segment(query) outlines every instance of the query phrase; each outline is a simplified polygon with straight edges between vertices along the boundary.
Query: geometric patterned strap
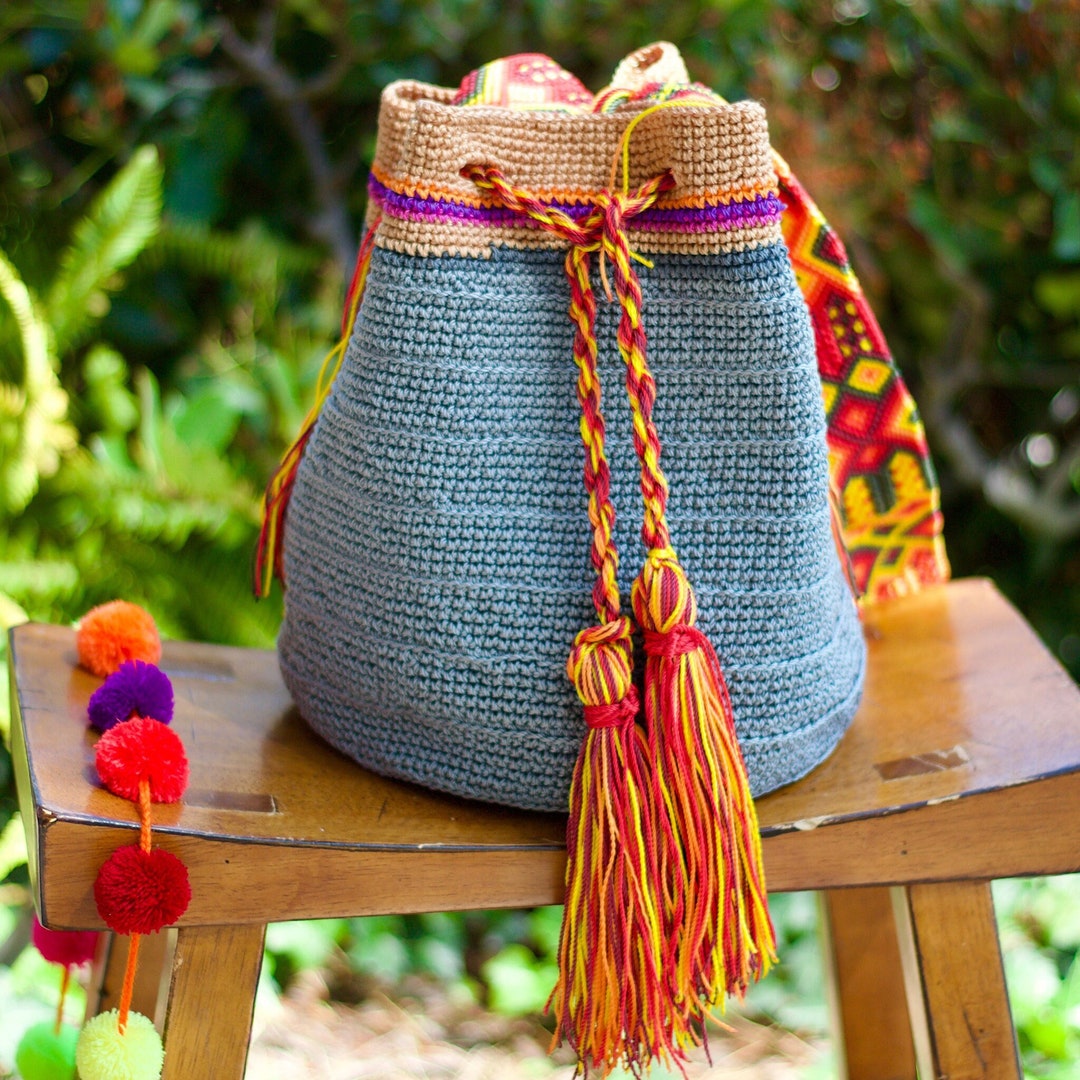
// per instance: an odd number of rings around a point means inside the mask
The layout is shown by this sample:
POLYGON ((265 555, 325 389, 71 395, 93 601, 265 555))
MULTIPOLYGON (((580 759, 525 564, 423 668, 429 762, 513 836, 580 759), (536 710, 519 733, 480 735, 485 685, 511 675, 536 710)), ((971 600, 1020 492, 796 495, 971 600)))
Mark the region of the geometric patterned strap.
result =
POLYGON ((849 263, 841 241, 783 159, 774 154, 784 212, 781 224, 794 270, 812 319, 826 412, 831 479, 838 504, 841 530, 856 586, 865 603, 901 596, 949 578, 939 491, 922 424, 914 402, 895 365, 881 331, 849 263))

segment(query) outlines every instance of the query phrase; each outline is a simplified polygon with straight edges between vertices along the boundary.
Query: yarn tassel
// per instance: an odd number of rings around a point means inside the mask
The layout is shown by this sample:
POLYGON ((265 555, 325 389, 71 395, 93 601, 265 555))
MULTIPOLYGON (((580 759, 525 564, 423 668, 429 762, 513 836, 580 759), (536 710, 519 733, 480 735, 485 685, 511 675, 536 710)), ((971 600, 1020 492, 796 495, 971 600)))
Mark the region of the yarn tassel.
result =
POLYGON ((652 884, 659 878, 658 850, 663 844, 648 802, 651 784, 646 772, 646 745, 637 724, 638 696, 632 682, 630 620, 624 617, 579 632, 566 668, 583 703, 587 728, 572 782, 567 838, 566 898, 559 950, 559 979, 549 1002, 557 1021, 552 1049, 565 1037, 578 1056, 582 1070, 606 1076, 621 1062, 636 1073, 655 1056, 675 1053, 664 1009, 663 974, 668 959, 664 954, 663 911, 652 884))
MULTIPOLYGON (((705 1039, 704 1015, 731 994, 738 998, 775 963, 775 937, 768 911, 757 821, 725 681, 713 647, 696 625, 698 604, 671 544, 666 515, 668 484, 661 466, 661 444, 652 416, 657 389, 647 361, 647 340, 642 320, 643 298, 625 226, 624 201, 616 200, 607 205, 601 252, 611 263, 621 311, 616 340, 626 369, 626 386, 644 510, 642 536, 647 552, 644 568, 632 587, 631 606, 647 650, 642 695, 654 790, 652 804, 668 821, 677 841, 669 858, 664 850, 658 889, 665 898, 665 925, 672 961, 663 969, 670 1021, 679 1049, 705 1039)), ((623 143, 625 180, 630 125, 623 143)))
MULTIPOLYGON (((663 975, 670 961, 661 868, 676 840, 650 799, 653 783, 647 772, 647 745, 636 722, 640 709, 633 681, 631 622, 619 614, 618 556, 613 536, 615 512, 611 502, 595 332, 596 301, 590 278, 590 252, 598 250, 612 196, 602 196, 594 210, 579 221, 509 183, 494 166, 473 165, 462 173, 503 205, 571 244, 564 267, 571 291, 570 317, 575 329, 573 356, 578 369, 577 394, 582 413, 583 473, 592 528, 591 559, 596 575, 592 596, 598 623, 578 633, 566 669, 583 704, 587 730, 572 780, 567 837, 566 895, 559 951, 559 978, 549 1003, 557 1021, 553 1045, 565 1038, 578 1054, 579 1070, 606 1076, 621 1063, 637 1074, 656 1057, 675 1057, 681 1036, 671 1021, 663 975)), ((646 209, 674 181, 666 174, 620 200, 621 216, 632 217, 646 209)))
POLYGON ((343 317, 341 339, 324 359, 318 378, 314 403, 305 417, 297 436, 284 453, 265 490, 262 522, 256 548, 253 589, 256 596, 262 598, 269 596, 274 576, 284 584, 283 541, 286 516, 299 465, 316 423, 343 361, 362 298, 376 233, 380 218, 376 217, 364 237, 349 288, 343 317))
POLYGON ((773 933, 767 910, 756 819, 720 667, 710 644, 695 627, 697 604, 671 548, 665 517, 667 484, 659 465, 660 445, 651 417, 656 387, 646 363, 641 291, 633 263, 651 264, 630 250, 626 225, 676 183, 668 172, 629 192, 626 150, 630 133, 648 109, 628 125, 622 145, 625 190, 599 192, 592 212, 575 220, 522 189, 512 187, 494 165, 468 165, 462 173, 499 203, 571 244, 566 263, 585 456, 584 478, 593 530, 594 601, 599 623, 578 634, 566 669, 585 707, 587 731, 572 781, 567 841, 566 899, 559 951, 559 979, 550 1003, 557 1021, 555 1043, 564 1037, 578 1054, 579 1072, 607 1075, 621 1063, 637 1076, 656 1059, 680 1064, 690 1047, 704 1041, 704 1013, 730 993, 739 995, 775 961, 773 933), (645 638, 644 729, 633 681, 630 621, 621 616, 595 337, 596 310, 588 261, 593 250, 612 268, 621 311, 617 342, 625 363, 645 512, 642 534, 650 554, 631 601, 645 638))
POLYGON ((709 639, 697 628, 697 602, 684 572, 671 548, 652 549, 632 590, 631 605, 643 634, 646 657, 643 702, 654 760, 657 796, 670 810, 680 842, 680 862, 667 868, 670 896, 685 888, 685 905, 674 914, 677 939, 674 965, 669 972, 673 1000, 681 1004, 687 1022, 700 1020, 702 1011, 723 1003, 726 994, 742 999, 750 983, 762 977, 776 961, 774 933, 768 910, 756 813, 734 727, 730 698, 718 659, 709 639))

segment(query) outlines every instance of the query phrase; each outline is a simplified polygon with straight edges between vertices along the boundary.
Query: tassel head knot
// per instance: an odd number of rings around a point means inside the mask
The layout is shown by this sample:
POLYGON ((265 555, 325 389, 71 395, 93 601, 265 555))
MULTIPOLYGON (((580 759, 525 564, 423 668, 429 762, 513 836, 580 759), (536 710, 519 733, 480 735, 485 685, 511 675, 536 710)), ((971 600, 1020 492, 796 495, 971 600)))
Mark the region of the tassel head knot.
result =
POLYGON ((640 574, 633 584, 631 599, 635 619, 644 630, 666 635, 678 629, 688 630, 694 627, 697 617, 697 602, 686 575, 672 548, 657 548, 649 551, 640 574))
POLYGON ((632 657, 631 622, 626 616, 601 624, 589 626, 577 634, 567 662, 567 673, 585 706, 599 706, 614 705, 624 700, 632 688, 632 657))
POLYGON ((593 705, 585 705, 583 711, 585 720, 588 727, 595 730, 608 728, 623 729, 633 725, 638 719, 639 699, 635 686, 631 685, 625 696, 617 702, 611 704, 593 705))
POLYGON ((676 659, 708 645, 706 637, 697 627, 678 624, 665 632, 643 631, 643 642, 646 655, 652 657, 658 657, 669 660, 676 659))

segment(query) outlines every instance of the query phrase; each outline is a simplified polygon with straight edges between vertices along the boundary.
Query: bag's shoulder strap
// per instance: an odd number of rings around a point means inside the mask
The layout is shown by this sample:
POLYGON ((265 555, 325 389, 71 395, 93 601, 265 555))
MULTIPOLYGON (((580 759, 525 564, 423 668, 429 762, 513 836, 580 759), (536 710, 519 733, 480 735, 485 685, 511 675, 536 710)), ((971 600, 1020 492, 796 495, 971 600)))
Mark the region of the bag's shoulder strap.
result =
POLYGON ((827 417, 831 478, 839 505, 844 543, 850 558, 856 586, 868 602, 896 597, 948 579, 949 569, 942 532, 939 489, 918 410, 896 366, 873 313, 852 270, 843 243, 783 159, 776 155, 777 176, 785 209, 781 224, 793 267, 812 320, 827 417))

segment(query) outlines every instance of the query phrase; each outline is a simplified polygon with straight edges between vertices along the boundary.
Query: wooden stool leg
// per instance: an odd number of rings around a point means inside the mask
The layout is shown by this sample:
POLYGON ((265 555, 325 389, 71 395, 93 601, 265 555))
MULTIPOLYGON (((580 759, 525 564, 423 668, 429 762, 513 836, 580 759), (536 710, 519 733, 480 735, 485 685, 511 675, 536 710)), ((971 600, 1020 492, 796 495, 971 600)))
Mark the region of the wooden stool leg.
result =
POLYGON ((890 891, 886 886, 828 890, 822 894, 828 941, 832 944, 827 953, 833 985, 834 1014, 840 1028, 838 1046, 842 1046, 846 1080, 916 1080, 916 1060, 905 996, 905 987, 890 891))
MULTIPOLYGON (((93 964, 87 996, 87 1019, 118 1006, 127 962, 130 938, 105 932, 93 964)), ((171 948, 170 932, 162 932, 142 936, 140 943, 137 971, 131 1008, 155 1021, 166 960, 171 948)))
POLYGON ((162 1080, 242 1080, 245 1071, 256 989, 263 955, 265 925, 242 925, 238 926, 184 928, 178 931, 165 1023, 165 1062, 162 1080))
POLYGON ((1021 1074, 1016 1038, 1009 1005, 989 882, 960 881, 899 887, 892 890, 920 1075, 945 1080, 1020 1080, 1021 1074))

